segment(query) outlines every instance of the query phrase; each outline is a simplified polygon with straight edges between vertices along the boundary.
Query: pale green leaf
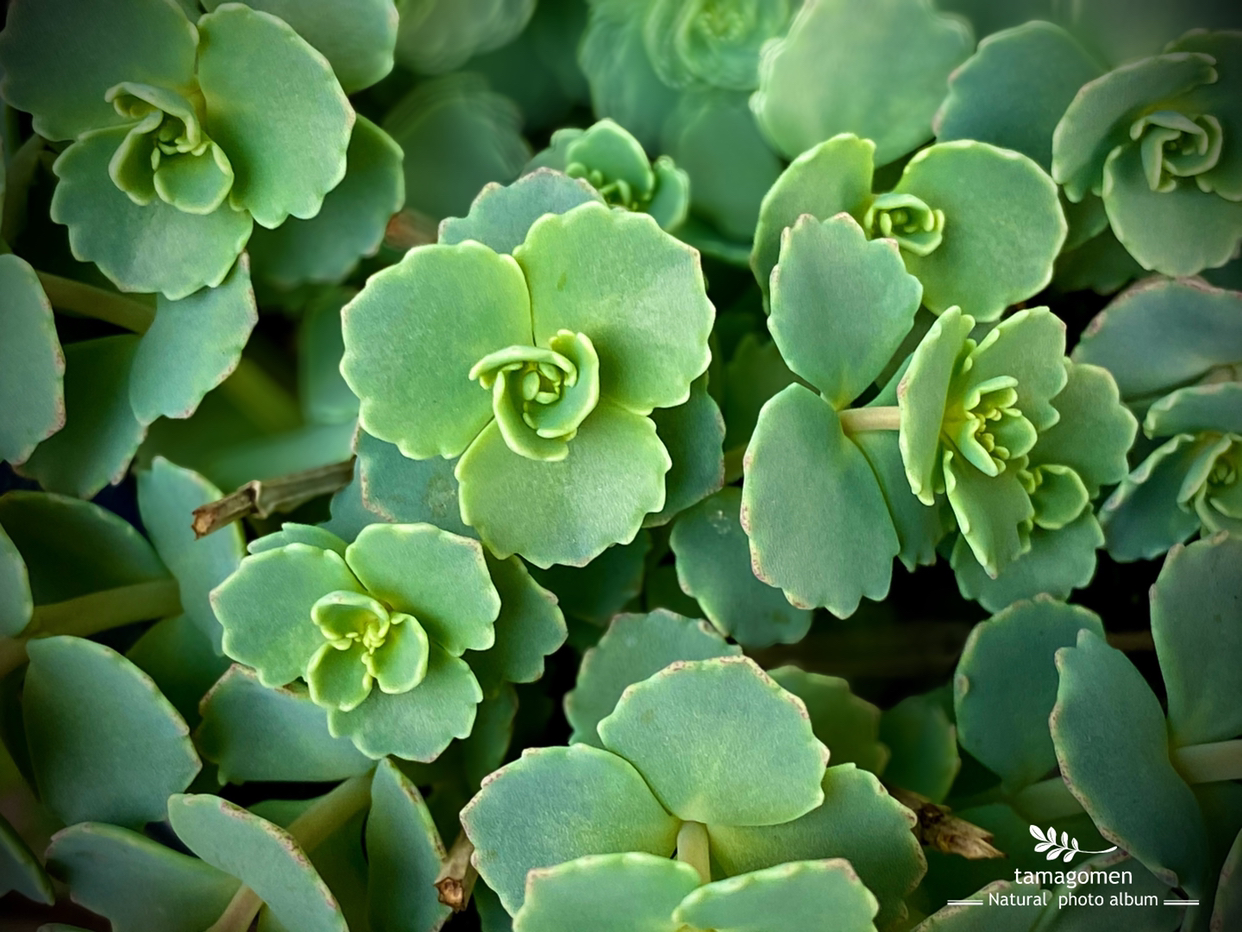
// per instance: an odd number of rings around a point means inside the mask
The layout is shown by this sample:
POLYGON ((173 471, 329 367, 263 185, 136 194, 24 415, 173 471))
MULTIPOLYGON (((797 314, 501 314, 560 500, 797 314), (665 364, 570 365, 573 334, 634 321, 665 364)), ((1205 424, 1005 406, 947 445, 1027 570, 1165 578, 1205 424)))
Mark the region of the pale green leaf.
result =
POLYGON ((560 214, 588 202, 602 203, 603 199, 586 180, 569 177, 547 168, 539 168, 506 186, 491 181, 478 193, 465 217, 448 217, 440 223, 438 243, 452 245, 471 239, 482 243, 497 252, 511 254, 524 240, 534 222, 547 213, 560 214))
POLYGON ((908 697, 882 713, 879 736, 892 752, 883 776, 891 784, 925 796, 935 802, 940 802, 946 797, 960 768, 955 727, 939 696, 934 692, 908 697))
POLYGON ((1186 478, 1196 464, 1216 443, 1212 437, 1198 438, 1185 433, 1171 438, 1150 454, 1114 491, 1099 509, 1099 520, 1105 534, 1109 554, 1116 560, 1124 562, 1155 557, 1191 536, 1200 526, 1199 518, 1192 510, 1182 507, 1179 500, 1186 478))
POLYGON ((665 502, 661 511, 648 515, 644 520, 645 528, 666 524, 675 516, 720 488, 724 480, 723 444, 725 433, 725 424, 716 402, 708 392, 708 377, 706 373, 691 384, 690 398, 680 406, 652 410, 651 417, 656 426, 658 437, 672 458, 672 465, 665 477, 665 502))
POLYGON ((217 646, 185 613, 174 617, 166 618, 149 627, 126 653, 126 657, 150 677, 191 728, 195 728, 200 720, 200 701, 231 664, 230 659, 219 654, 217 646))
POLYGON ((829 750, 832 766, 850 762, 877 775, 882 774, 890 755, 888 748, 879 740, 880 710, 869 702, 853 695, 846 680, 836 677, 806 672, 794 666, 783 666, 769 672, 771 677, 783 688, 802 699, 806 706, 815 735, 829 750))
POLYGON ((55 901, 55 893, 51 881, 39 860, 5 817, 0 814, 0 897, 13 891, 34 902, 51 906, 55 901))
POLYGON ((0 320, 3 324, 5 339, 0 349, 0 406, 6 413, 0 432, 0 458, 18 465, 26 460, 37 445, 63 427, 65 422, 64 376, 65 360, 54 325, 51 306, 33 269, 23 260, 12 254, 0 255, 0 320))
POLYGON ((1242 382, 1216 382, 1176 390, 1158 401, 1149 408, 1144 423, 1144 432, 1151 437, 1164 437, 1182 433, 1216 432, 1242 434, 1242 382))

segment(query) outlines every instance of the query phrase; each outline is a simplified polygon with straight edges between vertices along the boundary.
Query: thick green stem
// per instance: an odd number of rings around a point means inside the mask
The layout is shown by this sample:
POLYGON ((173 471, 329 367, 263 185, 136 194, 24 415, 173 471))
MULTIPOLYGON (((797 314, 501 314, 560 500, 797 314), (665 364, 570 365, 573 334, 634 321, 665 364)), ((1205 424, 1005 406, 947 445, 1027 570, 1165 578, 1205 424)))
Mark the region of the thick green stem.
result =
POLYGON ((111 323, 136 333, 145 333, 155 319, 155 306, 87 284, 44 272, 38 272, 39 280, 53 307, 111 323))
POLYGON ((699 822, 687 821, 682 824, 677 837, 677 859, 695 868, 704 884, 711 882, 710 857, 710 844, 705 825, 699 822))
MULTIPOLYGON (((316 801, 290 824, 287 830, 298 844, 304 854, 308 854, 360 810, 369 804, 373 768, 364 773, 350 778, 316 801)), ((243 885, 237 891, 225 910, 206 932, 247 932, 263 904, 262 900, 249 888, 243 885)))
POLYGON ((1242 739, 1179 747, 1170 753, 1174 766, 1188 783, 1195 784, 1238 780, 1242 779, 1242 739))
POLYGON ((0 639, 0 678, 27 660, 27 644, 31 639, 56 635, 70 635, 84 637, 135 622, 178 615, 182 610, 179 586, 176 580, 170 577, 96 592, 60 602, 36 606, 31 621, 18 638, 0 639))
POLYGON ((849 409, 841 410, 838 414, 843 430, 848 434, 870 431, 900 431, 900 409, 896 406, 880 406, 849 409))

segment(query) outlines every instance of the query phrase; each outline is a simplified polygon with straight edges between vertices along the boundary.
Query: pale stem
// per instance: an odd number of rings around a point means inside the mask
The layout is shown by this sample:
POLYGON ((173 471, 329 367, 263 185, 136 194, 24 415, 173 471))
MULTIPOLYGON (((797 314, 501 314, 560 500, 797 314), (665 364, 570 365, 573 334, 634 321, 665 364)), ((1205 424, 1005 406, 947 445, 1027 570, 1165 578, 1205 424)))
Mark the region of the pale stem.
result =
POLYGON ((146 332, 154 320, 156 311, 155 306, 87 284, 44 272, 38 272, 38 278, 52 306, 88 317, 105 321, 139 334, 146 332))
POLYGON ((676 859, 695 868, 704 884, 711 882, 709 838, 704 824, 700 822, 687 821, 682 824, 677 837, 676 859))
POLYGON ((457 837, 434 883, 440 903, 450 906, 454 912, 461 912, 466 908, 479 874, 472 863, 472 855, 475 849, 472 843, 463 831, 457 837))
POLYGON ((191 525, 196 537, 200 538, 212 533, 243 517, 253 514, 264 518, 276 512, 286 512, 315 497, 335 493, 352 479, 354 459, 344 461, 303 471, 282 477, 251 481, 227 496, 194 509, 191 525))
POLYGON ((174 616, 182 611, 178 581, 170 577, 96 592, 60 602, 36 606, 31 620, 20 637, 0 639, 0 678, 27 661, 27 643, 34 638, 62 635, 84 637, 135 622, 174 616))
POLYGON ((838 414, 843 430, 848 434, 872 431, 900 431, 900 408, 896 406, 880 406, 848 409, 842 410, 838 414))
MULTIPOLYGON (((329 793, 317 800, 292 822, 287 829, 304 854, 309 854, 313 849, 369 803, 372 769, 346 780, 329 793)), ((249 887, 241 885, 225 910, 206 932, 246 932, 263 905, 262 900, 249 887)))
POLYGON ((1195 784, 1237 780, 1242 779, 1242 738, 1226 741, 1180 747, 1171 751, 1171 758, 1174 766, 1188 783, 1195 784))

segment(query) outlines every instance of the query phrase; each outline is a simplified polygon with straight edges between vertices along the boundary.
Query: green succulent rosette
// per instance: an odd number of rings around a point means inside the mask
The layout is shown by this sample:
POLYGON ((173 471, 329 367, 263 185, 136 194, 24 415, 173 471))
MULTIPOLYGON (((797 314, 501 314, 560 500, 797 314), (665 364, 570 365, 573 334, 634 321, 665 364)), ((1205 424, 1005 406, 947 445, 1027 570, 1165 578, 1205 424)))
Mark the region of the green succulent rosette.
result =
POLYGON ((688 401, 692 382, 706 370, 710 358, 707 339, 715 313, 706 295, 696 252, 662 232, 651 217, 588 203, 535 221, 510 257, 473 240, 415 248, 397 265, 378 273, 344 310, 342 373, 361 403, 360 422, 368 434, 396 445, 407 458, 456 457, 462 519, 498 557, 517 553, 536 565, 586 564, 613 543, 632 541, 647 514, 662 510, 671 461, 650 414, 688 401))
POLYGON ((1082 87, 1067 108, 1053 134, 1052 173, 1072 203, 1092 194, 1101 195, 1114 235, 1143 268, 1169 275, 1189 275, 1225 264, 1234 256, 1242 234, 1242 152, 1236 142, 1242 130, 1242 31, 1205 32, 1195 31, 1172 43, 1165 52, 1118 67, 1082 87))
POLYGON ((927 505, 943 494, 952 510, 960 536, 953 549, 953 563, 963 592, 990 607, 1000 607, 1016 598, 1084 585, 1094 571, 1094 550, 1104 542, 1090 504, 1102 487, 1120 481, 1126 470, 1125 455, 1138 428, 1135 419, 1121 403, 1115 383, 1106 370, 1065 359, 1065 325, 1045 307, 1017 311, 979 338, 972 337, 975 321, 955 308, 940 316, 912 356, 897 391, 901 420, 900 446, 910 489, 927 505))
POLYGON ((877 143, 845 132, 799 154, 763 197, 750 265, 766 295, 780 251, 782 232, 805 213, 824 220, 845 211, 856 219, 869 237, 895 239, 905 266, 923 284, 923 304, 936 315, 955 305, 978 320, 996 320, 1006 308, 1039 292, 1052 278, 1054 262, 1066 239, 1067 227, 1054 182, 1035 160, 1021 153, 979 141, 963 140, 933 144, 919 152, 906 165, 891 191, 873 193, 877 143))
POLYGON ((1 93, 9 106, 32 113, 35 131, 51 140, 73 140, 53 164, 59 180, 50 209, 54 220, 67 226, 74 256, 94 263, 123 291, 160 292, 174 300, 224 281, 256 224, 273 229, 290 217, 312 218, 346 173, 346 151, 356 117, 328 60, 285 21, 255 5, 223 3, 192 22, 175 0, 30 0, 12 5, 0 44, 1 93))
POLYGON ((586 129, 566 128, 555 131, 548 148, 534 157, 525 172, 542 167, 559 170, 574 178, 582 178, 598 190, 609 205, 650 214, 665 231, 673 231, 685 221, 690 201, 689 177, 667 156, 660 156, 652 163, 635 137, 614 121, 606 118, 586 129))
MULTIPOLYGON (((926 866, 910 828, 914 816, 885 793, 875 777, 849 763, 826 769, 828 749, 816 738, 806 706, 742 656, 676 662, 625 689, 614 709, 597 724, 599 746, 533 749, 492 776, 462 812, 462 824, 475 847, 474 864, 521 929, 577 928, 613 919, 580 899, 583 874, 596 877, 600 888, 629 887, 630 904, 616 903, 618 928, 636 928, 625 917, 642 917, 656 928, 729 929, 743 907, 741 888, 780 889, 779 876, 825 869, 796 863, 843 857, 853 865, 859 909, 883 928, 904 916, 903 900, 926 866), (692 912, 688 903, 719 898, 719 913, 692 912), (569 918, 556 911, 574 902, 579 925, 549 925, 569 918), (563 883, 576 891, 571 897, 545 894, 563 883), (655 889, 666 890, 657 907, 655 889)), ((798 904, 784 904, 795 929, 798 904)))
POLYGON ((361 752, 377 759, 388 754, 426 762, 435 759, 453 739, 469 736, 483 692, 469 664, 461 657, 468 651, 487 651, 496 641, 494 624, 502 609, 479 543, 424 524, 375 524, 365 527, 351 544, 320 528, 289 524, 282 531, 250 543, 250 553, 232 575, 212 591, 211 603, 223 629, 223 650, 229 657, 254 669, 264 687, 279 687, 303 677, 313 702, 326 710, 329 733, 350 738, 361 752))
POLYGON ((1153 558, 1198 533, 1206 537, 1220 531, 1242 536, 1242 414, 1242 293, 1213 288, 1199 280, 1149 279, 1123 292, 1091 323, 1073 354, 1075 360, 1101 365, 1113 373, 1125 402, 1142 420, 1144 440, 1136 450, 1134 466, 1101 507, 1100 518, 1110 555, 1121 561, 1153 558))

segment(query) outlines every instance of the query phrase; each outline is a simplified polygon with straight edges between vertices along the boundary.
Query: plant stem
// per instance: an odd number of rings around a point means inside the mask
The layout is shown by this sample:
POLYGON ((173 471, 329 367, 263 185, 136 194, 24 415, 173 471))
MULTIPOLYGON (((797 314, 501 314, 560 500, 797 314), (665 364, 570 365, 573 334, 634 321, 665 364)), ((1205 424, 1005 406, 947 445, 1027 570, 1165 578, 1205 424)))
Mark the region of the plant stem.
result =
POLYGON ((711 882, 709 839, 704 823, 687 821, 682 824, 677 837, 676 859, 695 868, 704 884, 711 882))
POLYGON ((10 245, 25 226, 28 200, 28 190, 46 143, 44 138, 35 134, 22 143, 12 155, 8 163, 2 220, 0 218, 0 238, 10 245))
POLYGON ((882 406, 847 409, 837 412, 843 429, 848 434, 870 431, 900 431, 900 409, 896 406, 882 406))
MULTIPOLYGON (((360 810, 369 804, 372 769, 343 782, 327 794, 317 800, 288 826, 287 831, 298 844, 304 854, 308 854, 360 810)), ((242 885, 220 916, 206 932, 247 932, 264 902, 249 887, 242 885)))
POLYGON ((475 849, 472 843, 463 831, 459 833, 434 883, 441 903, 450 906, 454 912, 461 912, 466 908, 479 874, 472 863, 472 855, 475 849))
POLYGON ((1236 780, 1242 779, 1242 738, 1226 741, 1187 746, 1172 750, 1171 757, 1174 766, 1188 783, 1195 784, 1236 780))
POLYGON ((55 307, 88 317, 105 321, 139 334, 147 332, 153 321, 156 311, 154 306, 134 299, 87 284, 44 272, 38 272, 38 277, 51 304, 55 307))
POLYGON ((353 458, 345 461, 311 469, 277 478, 251 481, 223 498, 194 509, 192 527, 197 538, 204 537, 237 520, 252 514, 262 518, 278 511, 288 511, 309 500, 323 494, 332 494, 349 483, 353 473, 353 458))
POLYGON ((135 622, 177 615, 182 609, 178 582, 173 577, 99 591, 60 602, 36 606, 30 622, 18 638, 0 639, 0 678, 27 660, 27 644, 31 639, 59 635, 87 636, 135 622))
POLYGON ((262 430, 273 433, 294 429, 302 423, 298 403, 291 393, 254 360, 242 357, 233 372, 219 386, 220 390, 229 396, 241 414, 262 430))

